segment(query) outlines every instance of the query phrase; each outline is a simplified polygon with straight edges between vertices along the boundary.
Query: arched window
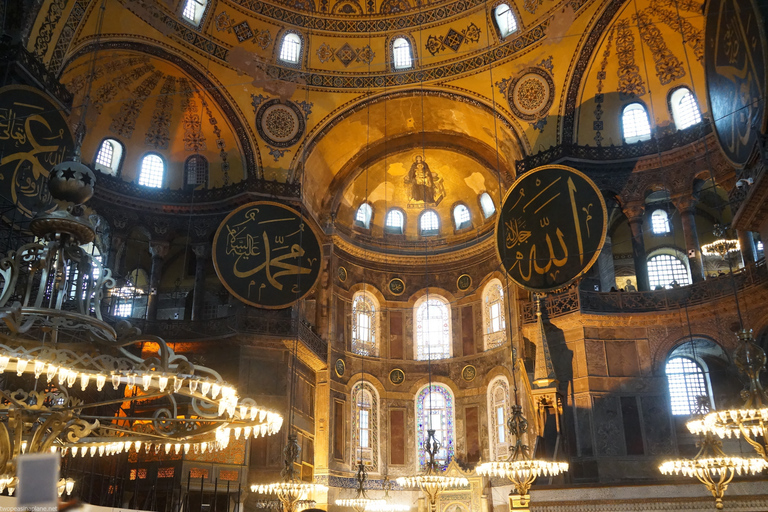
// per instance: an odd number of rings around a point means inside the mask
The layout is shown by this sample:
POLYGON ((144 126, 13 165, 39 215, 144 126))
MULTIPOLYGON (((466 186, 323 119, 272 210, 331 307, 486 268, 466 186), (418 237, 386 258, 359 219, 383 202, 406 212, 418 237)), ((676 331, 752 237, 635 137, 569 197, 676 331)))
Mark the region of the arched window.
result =
POLYGON ((138 184, 149 187, 159 188, 162 186, 165 169, 165 165, 161 157, 155 154, 148 154, 142 159, 139 177, 138 184))
POLYGON ((392 60, 394 69, 398 70, 411 68, 413 65, 413 59, 410 41, 404 37, 399 37, 394 40, 392 47, 392 60))
POLYGON ((676 256, 669 254, 658 254, 648 259, 647 266, 650 285, 651 289, 655 289, 658 285, 665 288, 673 288, 676 284, 682 286, 687 285, 691 283, 690 276, 687 268, 683 262, 676 256))
POLYGON ((353 454, 352 465, 353 469, 362 460, 369 470, 377 471, 379 466, 378 445, 378 416, 379 410, 378 395, 375 389, 368 382, 359 382, 353 387, 352 394, 352 448, 353 454))
POLYGON ((367 229, 370 228, 370 223, 372 216, 372 207, 367 203, 362 203, 359 207, 356 213, 355 218, 355 224, 359 226, 363 227, 367 229))
POLYGON ((680 87, 672 92, 670 99, 670 105, 672 112, 672 116, 676 126, 680 130, 690 127, 701 122, 701 117, 699 108, 696 99, 688 88, 680 87))
POLYGON ((496 211, 494 203, 490 196, 487 192, 483 192, 480 197, 480 204, 486 219, 491 217, 496 211))
POLYGON ((184 7, 182 13, 182 17, 189 22, 195 25, 199 25, 201 21, 207 5, 207 0, 184 0, 184 7))
POLYGON ((293 32, 289 32, 284 35, 280 48, 279 60, 292 64, 298 64, 300 61, 302 41, 299 35, 293 32))
POLYGON ((417 395, 416 407, 418 450, 419 465, 424 466, 428 459, 425 448, 429 429, 433 429, 435 433, 435 438, 439 441, 441 446, 434 459, 442 465, 446 465, 454 455, 454 402, 452 392, 446 387, 439 384, 432 384, 431 388, 426 385, 417 395))
POLYGON ((661 209, 657 209, 652 213, 651 218, 651 226, 653 234, 666 234, 671 232, 670 227, 668 215, 666 211, 661 209))
POLYGON ((400 234, 404 233, 404 216, 401 210, 397 209, 390 209, 386 216, 385 223, 385 228, 388 232, 400 234))
POLYGON ((484 324, 485 346, 487 350, 501 346, 506 342, 506 330, 504 310, 504 292, 501 283, 498 279, 492 279, 486 286, 483 292, 483 318, 484 324))
POLYGON ((369 294, 363 292, 359 292, 354 295, 352 306, 352 351, 358 354, 369 356, 378 356, 378 317, 377 313, 378 309, 376 299, 369 294))
POLYGON ((454 207, 453 214, 455 226, 457 230, 465 228, 471 226, 471 221, 470 214, 469 210, 466 205, 460 204, 454 207))
POLYGON ((103 140, 100 146, 95 159, 95 169, 110 175, 118 175, 122 159, 123 149, 123 145, 115 139, 108 138, 103 140))
POLYGON ((510 442, 510 437, 507 428, 507 421, 510 409, 510 396, 509 387, 506 377, 500 376, 492 380, 488 387, 488 396, 489 428, 490 432, 492 458, 495 460, 506 460, 509 454, 510 442))
POLYGON ((422 214, 419 220, 420 234, 426 236, 439 234, 439 218, 435 211, 429 210, 425 210, 422 214))
POLYGON ((624 138, 626 143, 632 143, 650 139, 651 133, 649 121, 645 107, 639 103, 632 103, 624 108, 622 115, 622 126, 624 138))
POLYGON ((669 387, 672 415, 689 415, 694 413, 697 408, 698 397, 703 396, 711 399, 706 380, 704 371, 698 363, 689 357, 673 357, 667 361, 665 371, 669 387))
POLYGON ((451 357, 451 348, 452 344, 451 335, 450 310, 448 302, 441 297, 432 295, 417 302, 415 315, 416 331, 416 360, 442 359, 451 357))
POLYGON ((506 37, 514 32, 516 32, 518 28, 516 19, 512 10, 508 4, 503 3, 494 8, 494 16, 497 27, 502 38, 506 37))
POLYGON ((188 158, 185 163, 185 185, 197 186, 202 185, 207 188, 208 184, 208 161, 202 155, 193 155, 188 158))

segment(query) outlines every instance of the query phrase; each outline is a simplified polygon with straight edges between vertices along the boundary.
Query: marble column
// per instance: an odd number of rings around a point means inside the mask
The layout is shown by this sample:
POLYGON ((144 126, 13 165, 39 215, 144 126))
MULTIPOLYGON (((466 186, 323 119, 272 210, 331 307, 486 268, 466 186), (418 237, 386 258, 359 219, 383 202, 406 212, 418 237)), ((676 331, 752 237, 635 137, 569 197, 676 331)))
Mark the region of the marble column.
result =
POLYGON ((641 291, 646 291, 650 290, 647 266, 647 257, 644 243, 643 232, 643 215, 644 209, 642 205, 625 206, 623 210, 628 220, 632 238, 632 251, 638 290, 641 291))
POLYGON ((745 230, 738 230, 738 238, 744 267, 757 261, 757 252, 752 232, 745 230))
POLYGON ((608 292, 612 287, 616 286, 616 282, 615 269, 613 257, 612 241, 611 237, 607 235, 605 239, 605 242, 597 261, 597 266, 599 274, 600 290, 603 292, 608 292))
POLYGON ((113 234, 112 237, 107 262, 105 262, 105 266, 111 269, 113 275, 119 275, 125 253, 126 241, 126 236, 122 234, 113 234))
POLYGON ((209 243, 198 243, 192 245, 192 250, 195 256, 195 268, 194 285, 192 307, 191 320, 201 320, 205 294, 205 266, 207 262, 211 247, 209 243))
POLYGON ((162 268, 164 260, 168 253, 170 244, 166 241, 150 241, 149 246, 149 251, 152 257, 149 283, 150 287, 147 305, 147 314, 146 319, 153 320, 157 319, 158 299, 158 290, 162 275, 162 268))
POLYGON ((696 201, 691 196, 673 201, 676 207, 680 213, 686 249, 692 280, 695 284, 704 280, 704 273, 701 250, 699 243, 695 219, 695 207, 696 201))

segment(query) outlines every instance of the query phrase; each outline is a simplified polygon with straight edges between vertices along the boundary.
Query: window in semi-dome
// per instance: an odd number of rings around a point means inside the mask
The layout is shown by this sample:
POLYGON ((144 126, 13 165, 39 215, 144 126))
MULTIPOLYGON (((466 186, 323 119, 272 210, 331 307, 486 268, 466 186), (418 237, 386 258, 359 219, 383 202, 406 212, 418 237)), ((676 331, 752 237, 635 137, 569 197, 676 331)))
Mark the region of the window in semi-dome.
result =
POLYGON ((483 293, 483 311, 485 342, 485 346, 487 350, 501 346, 506 342, 506 330, 504 310, 504 294, 501 282, 497 279, 492 279, 486 286, 483 293))
POLYGON ((402 234, 404 230, 404 215, 401 210, 397 209, 390 209, 386 215, 385 224, 385 230, 391 233, 402 234))
POLYGON ((665 371, 669 388, 671 406, 673 415, 690 415, 696 412, 698 397, 702 396, 708 398, 711 404, 711 398, 705 377, 705 370, 694 360, 687 357, 673 357, 667 361, 665 371))
POLYGON ((115 139, 108 138, 103 140, 100 146, 95 159, 95 169, 107 174, 114 175, 118 175, 119 173, 123 150, 123 145, 115 139))
POLYGON ((491 451, 495 460, 505 460, 509 454, 510 442, 510 438, 507 432, 507 424, 510 402, 509 386, 506 377, 498 376, 488 385, 488 398, 489 424, 491 444, 491 451))
POLYGON ((283 38, 280 49, 280 60, 292 64, 298 64, 300 60, 301 50, 301 39, 299 35, 289 31, 283 38))
POLYGON ((416 310, 416 360, 442 359, 451 357, 450 307, 445 299, 434 295, 417 303, 416 310))
POLYGON ((426 236, 439 234, 439 218, 435 211, 427 210, 420 215, 419 222, 420 234, 426 236))
POLYGON ((367 229, 370 228, 370 224, 372 217, 372 207, 367 203, 362 203, 359 207, 356 213, 355 218, 355 225, 363 227, 367 229))
POLYGON ((680 87, 672 92, 670 96, 670 105, 672 112, 673 119, 677 128, 681 130, 697 124, 701 122, 701 114, 696 99, 690 90, 684 87, 680 87))
POLYGON ((182 15, 184 19, 196 25, 199 25, 202 19, 207 4, 207 0, 185 0, 182 15))
POLYGON ((500 3, 494 10, 494 17, 501 37, 504 38, 516 31, 517 31, 517 22, 513 12, 509 5, 505 3, 500 3))
POLYGON ((378 395, 375 389, 367 382, 359 382, 352 389, 352 447, 353 452, 352 463, 354 469, 361 459, 369 470, 378 470, 378 395))
POLYGON ((207 188, 208 184, 208 162, 206 158, 200 155, 193 155, 188 158, 185 163, 185 184, 195 186, 202 185, 207 188))
POLYGON ((150 187, 159 188, 162 186, 165 168, 165 165, 161 157, 155 154, 150 154, 145 156, 142 160, 138 183, 140 185, 150 187))
POLYGON ((373 297, 364 292, 359 292, 354 295, 352 306, 352 351, 358 354, 369 356, 378 356, 377 302, 373 297))
POLYGON ((434 429, 436 439, 441 445, 435 457, 436 462, 442 465, 447 465, 449 461, 454 455, 454 402, 452 392, 446 387, 439 384, 432 384, 431 387, 425 386, 417 395, 416 411, 417 423, 418 455, 420 465, 424 466, 428 459, 425 448, 429 429, 434 429))
POLYGON ((407 38, 403 37, 399 37, 394 40, 392 47, 392 60, 394 69, 407 69, 412 67, 413 63, 413 59, 411 49, 411 45, 407 38))
POLYGON ((487 192, 483 192, 480 197, 480 204, 484 215, 486 219, 491 217, 495 212, 495 205, 489 194, 487 192))
POLYGON ((663 288, 672 288, 677 285, 682 286, 690 284, 690 276, 687 268, 679 258, 673 255, 667 254, 658 254, 648 259, 647 265, 650 287, 654 289, 659 286, 663 288))
POLYGON ((669 219, 668 215, 666 211, 661 209, 657 209, 652 213, 651 218, 651 226, 653 234, 665 234, 670 233, 671 229, 670 228, 669 219))
POLYGON ((454 208, 453 213, 455 226, 457 230, 465 228, 471 226, 471 219, 469 210, 466 205, 460 204, 454 208))
POLYGON ((625 143, 632 143, 651 139, 651 131, 648 116, 645 107, 639 103, 632 103, 624 108, 622 115, 622 127, 625 143))

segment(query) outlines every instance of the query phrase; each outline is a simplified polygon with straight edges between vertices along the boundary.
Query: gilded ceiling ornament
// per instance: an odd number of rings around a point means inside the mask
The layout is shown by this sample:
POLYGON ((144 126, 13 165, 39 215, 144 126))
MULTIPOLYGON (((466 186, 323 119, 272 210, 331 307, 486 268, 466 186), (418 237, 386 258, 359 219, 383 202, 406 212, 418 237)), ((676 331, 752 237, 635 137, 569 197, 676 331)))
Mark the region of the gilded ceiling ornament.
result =
POLYGON ((316 52, 318 58, 321 63, 325 63, 329 61, 335 61, 335 50, 331 47, 325 43, 322 43, 318 48, 316 52))
POLYGON ((132 92, 132 97, 128 99, 122 104, 121 109, 117 116, 113 119, 110 128, 111 133, 130 139, 135 128, 136 119, 141 112, 145 101, 157 86, 163 75, 161 71, 155 70, 132 92))
POLYGON ((628 19, 622 19, 617 22, 615 27, 616 39, 616 49, 619 62, 618 75, 619 79, 618 88, 620 98, 629 98, 643 96, 646 92, 645 84, 639 72, 639 68, 635 63, 635 53, 636 49, 635 45, 634 36, 630 28, 628 19))
POLYGON ((633 21, 637 23, 640 34, 643 41, 650 49, 654 59, 656 74, 662 85, 666 85, 686 75, 685 69, 680 61, 668 48, 661 33, 651 20, 649 14, 642 11, 633 16, 633 21))
POLYGON ((550 74, 543 68, 531 67, 515 78, 509 80, 506 84, 498 82, 497 86, 507 85, 506 95, 513 114, 521 119, 532 122, 538 122, 547 116, 554 99, 554 82, 550 74))
POLYGON ((258 44, 261 49, 267 49, 272 43, 272 36, 269 30, 263 29, 254 37, 253 41, 258 44))
POLYGON ((451 27, 445 36, 438 36, 430 35, 427 40, 425 48, 429 51, 431 55, 435 55, 443 50, 448 49, 458 52, 462 45, 466 43, 475 43, 479 41, 481 33, 480 29, 474 23, 470 23, 466 28, 458 32, 451 27))

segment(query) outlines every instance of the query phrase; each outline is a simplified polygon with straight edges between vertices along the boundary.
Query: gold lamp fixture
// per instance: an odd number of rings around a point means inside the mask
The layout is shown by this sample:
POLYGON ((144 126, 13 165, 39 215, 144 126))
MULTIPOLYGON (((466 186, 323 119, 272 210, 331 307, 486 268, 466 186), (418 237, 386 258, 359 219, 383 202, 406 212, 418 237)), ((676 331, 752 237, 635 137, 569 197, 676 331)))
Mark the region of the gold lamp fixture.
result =
POLYGON ((515 445, 508 459, 504 461, 493 461, 480 464, 476 469, 477 474, 484 476, 507 477, 513 484, 514 490, 517 494, 516 499, 510 494, 510 498, 522 507, 526 507, 530 501, 529 490, 536 478, 540 476, 556 476, 568 470, 569 464, 565 462, 532 459, 528 445, 523 444, 523 435, 528 431, 528 422, 524 416, 520 405, 516 404, 511 407, 511 415, 507 423, 510 434, 516 439, 515 445))
POLYGON ((715 241, 701 246, 701 250, 705 255, 714 256, 718 256, 724 259, 729 253, 738 252, 740 248, 738 240, 732 239, 719 239, 715 241))
POLYGON ((364 484, 367 477, 367 471, 362 458, 359 463, 356 478, 358 485, 355 497, 351 498, 336 500, 336 505, 343 507, 351 507, 357 512, 371 511, 376 507, 382 506, 386 504, 386 500, 382 499, 373 499, 368 497, 364 487, 364 484))

